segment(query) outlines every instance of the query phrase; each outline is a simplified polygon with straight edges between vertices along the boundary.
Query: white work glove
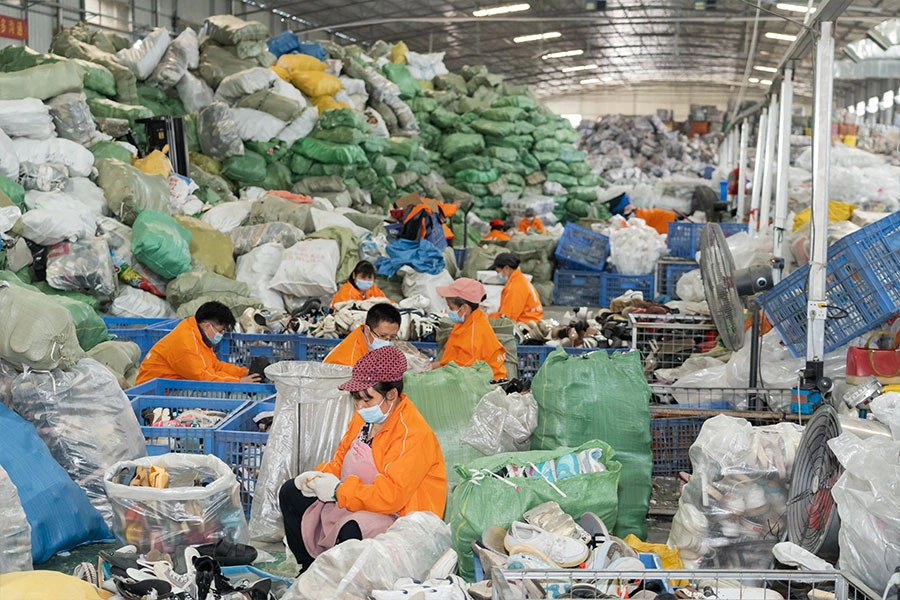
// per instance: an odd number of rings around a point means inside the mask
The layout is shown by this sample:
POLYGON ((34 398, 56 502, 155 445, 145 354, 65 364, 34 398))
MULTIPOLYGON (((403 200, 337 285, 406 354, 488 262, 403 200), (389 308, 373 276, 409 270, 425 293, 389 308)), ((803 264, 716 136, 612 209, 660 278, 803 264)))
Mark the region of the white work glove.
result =
POLYGON ((318 476, 308 480, 306 485, 314 491, 317 498, 324 502, 331 502, 336 500, 336 490, 341 481, 335 475, 328 473, 317 473, 318 476))
POLYGON ((314 491, 310 488, 308 484, 311 479, 323 474, 317 471, 307 471, 297 476, 294 480, 295 487, 306 497, 315 497, 316 495, 314 491))

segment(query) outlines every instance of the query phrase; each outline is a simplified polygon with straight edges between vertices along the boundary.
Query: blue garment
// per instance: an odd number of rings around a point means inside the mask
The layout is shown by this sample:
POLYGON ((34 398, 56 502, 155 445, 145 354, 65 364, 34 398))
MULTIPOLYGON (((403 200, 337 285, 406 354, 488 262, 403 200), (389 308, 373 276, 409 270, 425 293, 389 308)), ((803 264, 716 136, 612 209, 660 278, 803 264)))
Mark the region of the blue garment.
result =
POLYGON ((300 47, 300 43, 296 35, 288 30, 271 38, 266 42, 268 50, 278 58, 282 55, 296 52, 300 47))
POLYGON ((435 247, 432 243, 424 239, 417 241, 400 239, 389 242, 386 249, 388 256, 379 258, 376 262, 377 271, 379 275, 393 277, 402 266, 408 265, 418 272, 436 275, 446 267, 442 252, 435 247))

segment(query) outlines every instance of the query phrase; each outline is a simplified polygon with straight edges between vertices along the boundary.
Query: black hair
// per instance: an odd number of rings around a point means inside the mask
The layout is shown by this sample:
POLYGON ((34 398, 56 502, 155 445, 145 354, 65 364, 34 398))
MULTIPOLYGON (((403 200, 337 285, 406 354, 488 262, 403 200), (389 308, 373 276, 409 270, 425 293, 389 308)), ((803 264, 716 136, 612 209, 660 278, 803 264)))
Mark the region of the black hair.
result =
POLYGON ((217 301, 212 301, 202 304, 195 313, 195 317, 198 324, 205 321, 208 321, 220 326, 230 329, 234 327, 236 323, 235 317, 227 306, 217 301))
POLYGON ((391 304, 384 302, 376 305, 369 309, 366 318, 365 324, 372 330, 380 324, 385 322, 394 324, 401 325, 401 315, 398 309, 391 304))
POLYGON ((362 260, 357 263, 352 272, 351 279, 355 280, 358 276, 371 277, 376 277, 376 270, 372 263, 366 260, 362 260))
POLYGON ((396 389, 398 394, 398 399, 403 390, 403 380, 393 382, 380 382, 372 386, 377 392, 386 397, 391 390, 396 389))
POLYGON ((493 269, 502 268, 508 266, 516 270, 521 264, 520 258, 515 254, 506 252, 500 254, 495 257, 492 267, 493 269))
POLYGON ((505 228, 505 224, 501 224, 497 225, 490 225, 490 229, 493 231, 494 230, 504 230, 505 228))
MULTIPOLYGON (((479 304, 471 302, 460 297, 454 297, 449 299, 454 305, 459 306, 468 305, 473 311, 479 308, 479 304)), ((482 299, 482 302, 486 298, 486 294, 482 299)))

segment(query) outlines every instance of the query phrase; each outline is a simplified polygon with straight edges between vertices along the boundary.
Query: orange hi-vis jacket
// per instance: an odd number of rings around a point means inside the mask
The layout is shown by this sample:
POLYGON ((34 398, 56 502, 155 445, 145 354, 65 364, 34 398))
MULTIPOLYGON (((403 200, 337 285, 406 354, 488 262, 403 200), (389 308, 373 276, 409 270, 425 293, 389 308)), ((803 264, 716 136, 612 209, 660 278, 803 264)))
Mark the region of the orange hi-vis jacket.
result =
POLYGON ((180 322, 175 329, 154 345, 143 360, 135 383, 140 384, 155 378, 225 382, 237 382, 249 372, 247 368, 218 360, 213 349, 206 345, 195 317, 189 317, 180 322))
POLYGON ((668 233, 668 223, 676 221, 676 214, 672 211, 654 208, 648 209, 643 209, 637 208, 634 213, 634 216, 645 221, 648 226, 658 231, 660 234, 665 235, 668 233))
POLYGON ((481 239, 484 241, 509 241, 512 237, 505 232, 500 230, 492 230, 481 239))
MULTIPOLYGON (((398 514, 402 516, 415 511, 430 511, 443 519, 447 493, 447 477, 443 455, 437 438, 419 411, 406 395, 401 395, 396 405, 388 416, 382 429, 373 437, 371 446, 374 461, 379 473, 371 485, 365 485, 358 477, 350 476, 338 486, 336 496, 337 506, 352 511, 367 511, 382 514, 398 514)), ((315 470, 332 474, 340 478, 344 458, 352 443, 358 436, 365 421, 355 412, 331 462, 319 464, 315 470)))
POLYGON ((364 293, 356 287, 348 280, 337 292, 334 296, 331 305, 332 310, 339 302, 356 301, 362 301, 378 297, 387 297, 375 284, 364 293))
POLYGON ((498 312, 491 314, 489 318, 497 318, 505 316, 516 322, 526 323, 540 321, 543 317, 543 310, 539 294, 520 269, 516 268, 511 274, 501 293, 501 298, 498 312))
POLYGON ((523 217, 523 219, 519 222, 518 227, 519 232, 527 234, 530 229, 534 229, 543 234, 545 231, 544 225, 540 219, 536 217, 531 218, 523 217))
POLYGON ((363 326, 359 326, 356 330, 351 333, 334 348, 325 358, 323 362, 330 364, 338 364, 353 367, 364 356, 370 351, 368 344, 363 334, 363 326))
POLYGON ((494 380, 506 378, 507 372, 504 364, 506 357, 506 352, 493 330, 487 317, 481 309, 476 309, 465 321, 454 326, 446 343, 440 363, 441 367, 453 362, 460 366, 468 367, 480 360, 484 361, 492 368, 494 380))

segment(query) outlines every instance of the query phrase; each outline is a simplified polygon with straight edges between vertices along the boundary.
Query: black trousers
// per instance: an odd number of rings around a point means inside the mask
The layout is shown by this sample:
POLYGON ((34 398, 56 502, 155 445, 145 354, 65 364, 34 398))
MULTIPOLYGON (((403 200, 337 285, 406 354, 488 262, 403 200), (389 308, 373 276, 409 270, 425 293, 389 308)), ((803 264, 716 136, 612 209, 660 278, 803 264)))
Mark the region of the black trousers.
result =
MULTIPOLYGON (((303 570, 307 569, 314 560, 310 555, 302 539, 301 526, 301 520, 304 513, 317 499, 316 497, 306 497, 295 486, 292 478, 281 486, 279 493, 279 500, 288 546, 303 570)), ((337 544, 351 539, 362 540, 362 533, 357 521, 350 520, 340 528, 337 538, 337 544)))

